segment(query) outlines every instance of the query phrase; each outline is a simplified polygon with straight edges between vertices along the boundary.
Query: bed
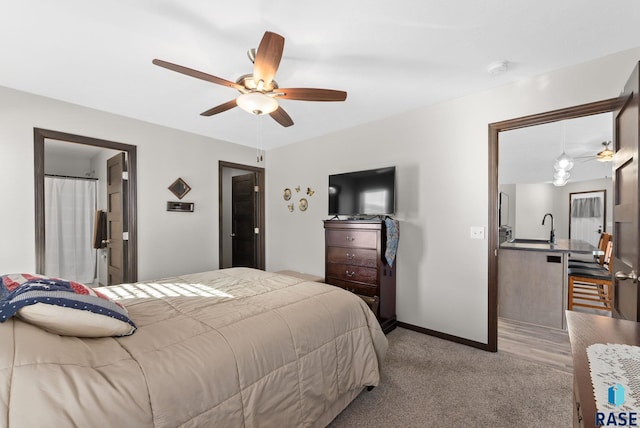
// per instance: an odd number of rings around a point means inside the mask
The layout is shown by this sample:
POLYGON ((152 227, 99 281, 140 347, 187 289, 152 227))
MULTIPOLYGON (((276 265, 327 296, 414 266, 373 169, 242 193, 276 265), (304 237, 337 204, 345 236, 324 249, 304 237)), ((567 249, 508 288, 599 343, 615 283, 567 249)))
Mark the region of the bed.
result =
POLYGON ((55 426, 206 427, 324 427, 366 387, 378 385, 381 365, 387 348, 387 341, 375 317, 366 304, 354 294, 329 285, 247 268, 233 268, 163 279, 157 281, 99 288, 102 292, 125 306, 137 329, 131 336, 88 338, 57 335, 14 317, 0 324, 0 426, 17 427, 55 426))

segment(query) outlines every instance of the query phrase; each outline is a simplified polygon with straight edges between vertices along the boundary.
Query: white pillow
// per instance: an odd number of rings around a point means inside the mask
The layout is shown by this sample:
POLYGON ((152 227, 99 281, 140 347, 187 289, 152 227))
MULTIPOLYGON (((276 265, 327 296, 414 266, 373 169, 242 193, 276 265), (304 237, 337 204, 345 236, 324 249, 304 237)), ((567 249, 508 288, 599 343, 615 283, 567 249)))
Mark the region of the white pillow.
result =
POLYGON ((111 317, 97 314, 89 311, 52 305, 44 303, 36 303, 36 304, 24 307, 17 312, 18 317, 25 321, 58 335, 84 337, 92 337, 123 336, 132 334, 136 329, 129 324, 111 317))

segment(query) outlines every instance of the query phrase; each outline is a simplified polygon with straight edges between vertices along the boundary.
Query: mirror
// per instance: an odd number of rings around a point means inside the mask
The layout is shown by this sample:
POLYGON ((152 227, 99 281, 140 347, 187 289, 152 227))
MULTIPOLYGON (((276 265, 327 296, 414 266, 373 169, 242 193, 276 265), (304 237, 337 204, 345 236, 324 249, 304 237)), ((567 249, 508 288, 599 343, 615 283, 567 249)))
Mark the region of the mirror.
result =
POLYGON ((179 178, 173 182, 168 188, 178 199, 182 199, 191 189, 189 185, 188 185, 183 179, 179 178))
POLYGON ((499 214, 498 212, 499 219, 499 227, 505 226, 509 226, 509 195, 504 192, 499 192, 499 214))

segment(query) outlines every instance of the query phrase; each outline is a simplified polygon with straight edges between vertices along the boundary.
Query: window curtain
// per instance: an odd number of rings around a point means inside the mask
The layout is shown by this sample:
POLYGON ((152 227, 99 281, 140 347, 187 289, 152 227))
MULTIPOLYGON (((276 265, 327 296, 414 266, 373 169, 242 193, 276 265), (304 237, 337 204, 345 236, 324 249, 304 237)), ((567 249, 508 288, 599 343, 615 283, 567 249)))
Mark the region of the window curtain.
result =
POLYGON ((602 217, 602 205, 600 197, 590 197, 586 198, 582 198, 573 200, 572 208, 571 217, 576 218, 585 218, 602 217))
POLYGON ((584 197, 577 197, 572 199, 570 208, 571 214, 570 237, 572 239, 582 240, 588 242, 594 246, 598 245, 599 238, 604 225, 604 211, 603 196, 586 196, 584 197))
POLYGON ((93 283, 96 277, 97 252, 93 247, 93 233, 96 204, 97 182, 93 180, 53 177, 45 177, 45 275, 71 280, 87 284, 93 283))

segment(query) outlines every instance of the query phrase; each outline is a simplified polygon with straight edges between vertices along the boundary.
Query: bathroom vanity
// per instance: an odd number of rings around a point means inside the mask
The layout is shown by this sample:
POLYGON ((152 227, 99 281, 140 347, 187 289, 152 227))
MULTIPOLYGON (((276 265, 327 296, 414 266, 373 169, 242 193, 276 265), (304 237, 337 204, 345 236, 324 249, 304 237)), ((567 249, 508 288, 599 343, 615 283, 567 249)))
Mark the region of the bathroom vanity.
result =
POLYGON ((565 310, 567 306, 568 283, 567 278, 567 262, 569 254, 595 255, 599 249, 584 241, 578 240, 558 239, 555 245, 543 240, 528 239, 516 239, 501 243, 498 267, 498 313, 500 317, 566 330, 565 310))

